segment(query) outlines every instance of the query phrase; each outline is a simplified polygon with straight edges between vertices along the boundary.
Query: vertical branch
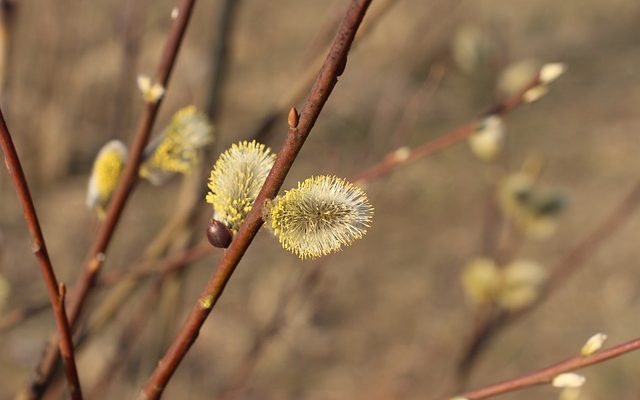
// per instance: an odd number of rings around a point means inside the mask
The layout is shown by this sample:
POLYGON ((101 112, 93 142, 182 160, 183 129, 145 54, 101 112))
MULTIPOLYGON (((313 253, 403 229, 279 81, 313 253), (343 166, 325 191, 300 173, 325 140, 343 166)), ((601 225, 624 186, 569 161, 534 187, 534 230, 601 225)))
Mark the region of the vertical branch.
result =
POLYGON ((147 382, 139 396, 140 399, 158 399, 182 360, 196 339, 204 322, 217 302, 236 267, 263 223, 261 215, 264 202, 276 195, 311 130, 339 77, 345 69, 348 52, 371 0, 354 0, 351 4, 309 96, 302 109, 298 126, 290 128, 284 144, 250 212, 230 246, 224 254, 202 293, 189 315, 185 324, 147 382))
POLYGON ((32 239, 32 248, 43 276, 54 314, 58 333, 60 337, 58 344, 63 357, 70 392, 72 399, 82 399, 81 390, 74 358, 72 336, 69 322, 65 313, 64 302, 65 292, 63 284, 59 285, 52 265, 49 256, 36 212, 22 167, 3 115, 0 109, 0 145, 5 156, 5 162, 23 210, 24 217, 32 239))
MULTIPOLYGON (((142 154, 150 136, 162 99, 155 102, 146 102, 135 133, 125 168, 109 208, 104 222, 100 227, 97 235, 90 249, 88 258, 84 266, 82 273, 73 289, 68 311, 69 322, 73 330, 76 327, 80 314, 88 296, 95 284, 105 258, 105 254, 128 199, 137 181, 139 168, 142 158, 142 154)), ((196 0, 180 0, 177 15, 171 26, 154 80, 166 89, 173 68, 196 0)), ((26 398, 40 398, 51 376, 57 361, 59 354, 55 347, 48 346, 37 368, 36 375, 25 394, 26 398)))

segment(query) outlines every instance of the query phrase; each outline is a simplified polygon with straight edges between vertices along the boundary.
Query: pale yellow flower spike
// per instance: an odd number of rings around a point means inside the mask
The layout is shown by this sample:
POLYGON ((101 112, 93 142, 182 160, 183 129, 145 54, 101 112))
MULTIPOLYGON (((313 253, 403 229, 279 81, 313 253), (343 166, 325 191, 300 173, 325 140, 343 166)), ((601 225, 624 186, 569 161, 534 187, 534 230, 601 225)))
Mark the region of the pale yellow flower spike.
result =
POLYGON ((117 186, 120 177, 123 170, 127 154, 126 148, 122 142, 116 140, 112 140, 103 146, 99 152, 94 162, 92 171, 89 182, 86 203, 88 208, 96 210, 99 219, 103 219, 105 215, 108 204, 117 186))
POLYGON ((275 160, 275 156, 268 147, 255 141, 250 142, 244 141, 234 145, 229 149, 220 155, 211 172, 208 185, 210 191, 206 197, 206 201, 214 206, 214 219, 224 223, 235 233, 250 210, 275 160))
POLYGON ((188 174, 199 161, 202 149, 213 142, 213 129, 206 116, 198 111, 194 106, 188 106, 175 113, 169 125, 156 140, 146 148, 143 157, 144 161, 140 169, 140 176, 147 179, 153 184, 157 185, 162 183, 173 174, 177 173, 188 174))
POLYGON ((365 235, 372 219, 373 209, 365 193, 359 188, 341 178, 333 176, 319 176, 310 178, 298 184, 297 188, 288 191, 282 196, 276 198, 265 207, 265 220, 283 247, 303 259, 319 257, 339 250, 365 235))
POLYGON ((552 382, 552 386, 558 388, 578 388, 583 386, 586 380, 584 376, 574 373, 562 373, 553 378, 552 382))
POLYGON ((145 75, 139 75, 137 78, 137 83, 138 87, 142 94, 144 99, 149 102, 154 103, 164 96, 165 88, 161 84, 157 83, 152 83, 151 78, 145 75))
POLYGON ((581 349, 581 355, 587 357, 585 356, 590 356, 594 354, 599 351, 602 347, 607 338, 607 335, 602 333, 597 333, 588 339, 588 340, 581 349))

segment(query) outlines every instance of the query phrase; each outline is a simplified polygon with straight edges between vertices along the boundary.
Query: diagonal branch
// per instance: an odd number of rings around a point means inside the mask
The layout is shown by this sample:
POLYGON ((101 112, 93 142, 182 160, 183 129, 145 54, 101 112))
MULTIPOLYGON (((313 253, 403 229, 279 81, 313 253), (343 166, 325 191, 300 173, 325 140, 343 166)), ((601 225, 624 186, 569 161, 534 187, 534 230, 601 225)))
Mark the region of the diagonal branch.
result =
POLYGON ((83 399, 74 358, 72 336, 69 321, 65 313, 64 302, 64 285, 58 283, 53 267, 51 263, 39 222, 24 173, 4 117, 0 109, 0 145, 5 156, 5 162, 22 207, 24 216, 32 239, 32 248, 44 279, 50 301, 55 317, 57 329, 60 339, 52 342, 54 346, 58 345, 63 357, 67 379, 72 399, 83 399))
MULTIPOLYGON (((68 309, 69 323, 73 331, 76 326, 83 307, 91 291, 94 287, 104 261, 105 255, 113 234, 122 214, 126 203, 137 181, 143 151, 148 141, 160 107, 162 98, 154 102, 147 101, 137 127, 133 140, 126 165, 103 224, 101 225, 96 238, 92 245, 82 273, 72 291, 70 303, 68 309)), ((172 24, 154 80, 166 89, 191 15, 195 0, 181 0, 178 7, 178 14, 172 24)), ((57 349, 49 344, 39 363, 34 380, 30 384, 24 397, 31 398, 40 398, 53 372, 59 356, 57 349)))
POLYGON ((461 394, 460 397, 470 400, 484 399, 533 386, 547 384, 551 383, 554 378, 560 374, 587 367, 640 349, 640 337, 630 341, 599 352, 591 356, 576 356, 542 369, 523 376, 461 394))
POLYGON ((275 196, 280 188, 336 83, 346 66, 347 54, 371 0, 353 0, 348 10, 319 75, 301 112, 298 126, 290 127, 286 140, 251 210, 228 249, 224 254, 201 295, 189 315, 185 324, 139 395, 139 399, 158 399, 180 363, 197 337, 201 327, 215 305, 236 267, 263 223, 261 215, 264 202, 275 196))

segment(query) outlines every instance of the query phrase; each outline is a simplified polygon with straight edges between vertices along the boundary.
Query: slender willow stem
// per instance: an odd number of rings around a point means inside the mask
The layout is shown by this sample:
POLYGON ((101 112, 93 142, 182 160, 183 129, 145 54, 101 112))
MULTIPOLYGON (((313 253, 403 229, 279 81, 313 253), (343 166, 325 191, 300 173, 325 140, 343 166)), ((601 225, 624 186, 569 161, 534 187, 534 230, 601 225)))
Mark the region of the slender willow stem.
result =
POLYGON ((0 142, 5 158, 5 162, 23 210, 24 217, 32 239, 32 248, 44 279, 50 301, 55 317, 58 335, 60 339, 53 342, 62 354, 67 379, 72 399, 82 399, 81 389, 74 357, 72 336, 69 321, 66 316, 64 304, 65 291, 64 286, 58 283, 46 246, 45 242, 23 169, 1 110, 0 111, 0 142))
MULTIPOLYGON (((468 138, 475 130, 480 119, 477 119, 444 134, 413 149, 407 149, 409 152, 399 151, 404 149, 403 147, 390 152, 379 162, 368 168, 354 177, 353 180, 358 181, 368 181, 388 173, 399 166, 407 163, 412 162, 458 143, 468 138)), ((495 115, 504 116, 525 103, 525 94, 531 89, 541 84, 539 75, 537 75, 518 92, 485 112, 482 116, 495 115)))
POLYGON ((290 128, 284 144, 251 210, 228 249, 224 253, 216 269, 189 315, 186 322, 140 393, 139 399, 158 399, 175 371, 197 337, 204 322, 217 302, 236 267, 263 223, 261 215, 264 202, 276 195, 311 130, 339 77, 345 69, 348 51, 371 0, 353 0, 348 10, 319 75, 301 112, 298 126, 290 128))
POLYGON ((499 395, 537 385, 549 384, 559 374, 568 372, 587 367, 640 349, 640 337, 630 341, 599 352, 591 356, 586 357, 582 356, 575 356, 563 361, 542 369, 517 378, 512 379, 499 383, 464 393, 459 396, 469 400, 483 399, 499 395))
MULTIPOLYGON (((76 328, 83 307, 96 282, 105 258, 105 254, 128 199, 137 181, 143 151, 148 141, 160 107, 162 98, 154 102, 146 102, 143 112, 138 123, 124 171, 111 203, 104 222, 100 227, 97 236, 90 249, 89 254, 82 273, 72 291, 68 311, 69 321, 72 331, 76 328)), ((154 80, 166 89, 173 68, 196 0, 181 0, 178 7, 178 13, 171 26, 154 80)), ((57 349, 50 345, 46 350, 37 367, 35 378, 31 381, 22 398, 36 399, 41 397, 54 371, 59 355, 57 349)))

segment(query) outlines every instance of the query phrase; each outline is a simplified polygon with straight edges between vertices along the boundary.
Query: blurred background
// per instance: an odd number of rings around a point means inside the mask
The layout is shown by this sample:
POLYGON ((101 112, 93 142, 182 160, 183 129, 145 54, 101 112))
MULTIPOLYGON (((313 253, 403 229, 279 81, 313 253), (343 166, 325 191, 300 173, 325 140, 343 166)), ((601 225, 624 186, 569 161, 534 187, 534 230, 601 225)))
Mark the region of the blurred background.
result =
MULTIPOLYGON (((546 62, 564 62, 569 69, 538 102, 522 106, 505 117, 506 144, 496 163, 481 162, 465 143, 404 166, 368 184, 367 191, 377 213, 368 236, 338 254, 315 261, 303 261, 282 249, 267 231, 261 232, 240 264, 215 311, 167 389, 165 398, 314 399, 439 399, 454 395, 460 384, 455 370, 482 307, 468 298, 460 282, 465 266, 475 257, 497 253, 495 241, 511 243, 504 263, 514 259, 531 259, 548 271, 603 221, 638 182, 640 114, 640 3, 633 0, 589 0, 517 2, 504 0, 374 0, 344 73, 284 185, 286 189, 314 173, 351 177, 399 146, 415 147, 471 120, 526 82, 546 62), (536 239, 502 229, 499 241, 486 238, 496 217, 495 188, 502 177, 533 161, 537 164, 539 185, 569 200, 552 235, 536 239)), ((130 141, 143 105, 136 83, 137 74, 154 75, 175 3, 166 0, 17 2, 4 3, 0 69, 2 108, 23 163, 58 278, 73 286, 98 226, 94 213, 84 206, 89 175, 96 152, 110 139, 130 141)), ((157 187, 142 181, 128 203, 107 256, 104 279, 139 268, 141 259, 156 260, 201 240, 211 211, 201 196, 209 169, 219 153, 236 141, 256 137, 278 150, 286 132, 286 113, 291 105, 302 106, 303 97, 290 95, 325 51, 349 2, 345 0, 207 1, 197 3, 154 132, 159 133, 177 109, 192 103, 212 117, 217 141, 204 157, 202 170, 157 187), (153 251, 147 246, 163 231, 168 239, 153 251), (165 228, 177 216, 195 210, 197 215, 165 228)), ((640 330, 639 217, 630 211, 622 223, 544 303, 497 334, 476 360, 465 387, 472 388, 506 379, 574 355, 593 333, 605 332, 611 345, 635 338, 640 330)), ((77 351, 82 387, 89 398, 133 397, 169 344, 215 265, 221 251, 216 250, 160 282, 149 277, 127 287, 102 284, 90 299, 82 331, 90 333, 77 351), (109 315, 103 302, 119 300, 109 315)), ((27 381, 54 324, 20 208, 5 168, 0 171, 0 274, 4 283, 0 323, 0 399, 10 399, 27 381), (26 307, 28 318, 8 321, 26 307)), ((581 399, 637 399, 640 393, 637 353, 588 369, 581 399)), ((557 398, 559 390, 543 386, 503 397, 509 399, 557 398)), ((57 380, 55 393, 64 393, 64 384, 57 380)))

